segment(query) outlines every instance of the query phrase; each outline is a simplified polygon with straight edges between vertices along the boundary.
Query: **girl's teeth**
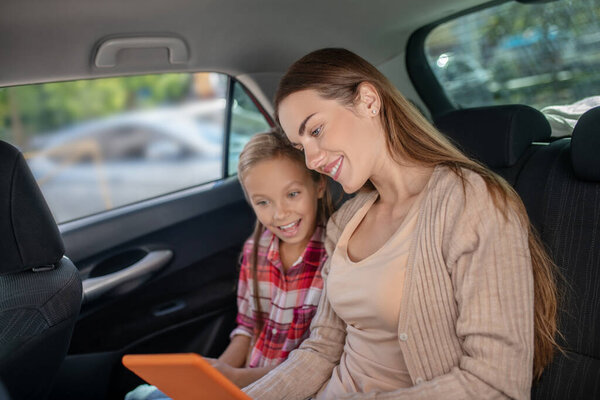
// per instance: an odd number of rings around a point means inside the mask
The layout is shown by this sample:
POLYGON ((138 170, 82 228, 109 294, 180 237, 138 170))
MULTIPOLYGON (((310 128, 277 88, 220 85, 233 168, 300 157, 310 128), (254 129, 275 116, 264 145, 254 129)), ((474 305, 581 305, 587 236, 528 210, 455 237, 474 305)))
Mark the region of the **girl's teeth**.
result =
POLYGON ((298 221, 294 221, 296 222, 293 222, 287 225, 281 226, 280 225, 280 229, 284 230, 287 229, 291 228, 296 225, 298 221))

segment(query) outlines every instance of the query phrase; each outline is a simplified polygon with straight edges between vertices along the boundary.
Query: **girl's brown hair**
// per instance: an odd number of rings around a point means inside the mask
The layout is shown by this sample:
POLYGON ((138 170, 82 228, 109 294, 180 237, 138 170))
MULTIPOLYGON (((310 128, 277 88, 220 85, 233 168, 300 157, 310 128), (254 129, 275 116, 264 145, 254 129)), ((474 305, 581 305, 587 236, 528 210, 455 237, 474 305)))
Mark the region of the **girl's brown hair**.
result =
MULTIPOLYGON (((274 130, 270 132, 256 134, 249 140, 240 154, 238 165, 238 178, 243 187, 244 180, 248 173, 257 163, 276 158, 286 158, 299 164, 312 179, 316 183, 322 180, 326 185, 323 197, 318 200, 317 214, 316 219, 318 225, 325 226, 333 210, 332 199, 324 176, 315 171, 310 170, 306 167, 303 153, 290 145, 281 131, 274 130)), ((257 272, 257 258, 260 239, 266 228, 257 218, 255 228, 251 237, 253 241, 251 255, 249 260, 253 283, 253 297, 255 305, 257 323, 255 327, 255 336, 259 335, 264 325, 264 316, 260 302, 257 272)))
POLYGON ((353 107, 358 99, 360 84, 366 82, 375 87, 381 99, 380 119, 386 135, 387 148, 398 164, 408 160, 430 167, 442 164, 448 167, 466 183, 461 169, 473 170, 483 178, 496 206, 506 215, 504 207, 508 205, 515 210, 522 224, 528 228, 528 239, 533 267, 534 287, 534 355, 533 376, 538 380, 544 368, 552 359, 555 348, 560 348, 556 342, 557 328, 557 309, 558 297, 556 280, 557 270, 530 222, 523 203, 513 188, 503 179, 477 162, 466 157, 443 135, 408 101, 398 91, 381 72, 361 57, 347 50, 331 48, 315 51, 301 58, 291 66, 280 82, 275 98, 275 111, 286 97, 301 90, 312 89, 325 99, 334 100, 347 107, 353 107))

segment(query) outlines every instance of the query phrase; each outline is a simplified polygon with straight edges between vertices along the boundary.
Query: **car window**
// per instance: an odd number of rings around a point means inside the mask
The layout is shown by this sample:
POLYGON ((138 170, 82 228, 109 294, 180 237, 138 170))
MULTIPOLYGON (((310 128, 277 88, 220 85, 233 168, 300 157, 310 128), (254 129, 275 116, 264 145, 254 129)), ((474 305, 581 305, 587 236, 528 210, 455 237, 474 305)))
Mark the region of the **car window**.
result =
POLYGON ((110 209, 215 180, 223 177, 223 156, 227 100, 228 76, 215 73, 171 73, 150 75, 75 81, 0 88, 0 138, 17 146, 23 153, 58 223, 64 222, 110 209))
POLYGON ((524 4, 512 1, 477 11, 440 24, 430 32, 425 41, 425 51, 429 64, 447 95, 456 106, 463 107, 518 103, 532 106, 538 109, 557 104, 570 104, 600 93, 600 1, 596 0, 561 1, 539 4, 524 4))
POLYGON ((237 173, 237 165, 240 153, 244 146, 253 134, 267 131, 271 128, 265 117, 257 107, 253 100, 244 89, 239 82, 235 82, 233 90, 233 96, 231 112, 231 122, 229 142, 228 169, 228 175, 233 175, 237 173))

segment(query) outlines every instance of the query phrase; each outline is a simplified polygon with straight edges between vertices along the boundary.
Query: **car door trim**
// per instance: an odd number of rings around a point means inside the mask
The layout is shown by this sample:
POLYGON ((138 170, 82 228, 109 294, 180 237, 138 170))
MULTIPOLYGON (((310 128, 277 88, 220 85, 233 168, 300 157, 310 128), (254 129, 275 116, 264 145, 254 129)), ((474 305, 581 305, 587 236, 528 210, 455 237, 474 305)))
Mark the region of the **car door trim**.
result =
POLYGON ((128 282, 142 278, 148 278, 153 274, 166 266, 173 256, 173 251, 166 249, 161 250, 155 250, 148 253, 140 260, 130 266, 116 272, 93 278, 86 279, 82 282, 83 288, 83 305, 99 298, 108 293, 112 290, 128 282))
POLYGON ((76 262, 80 261, 91 255, 113 248, 136 238, 226 206, 246 202, 236 175, 226 179, 194 187, 174 193, 143 201, 58 225, 64 241, 67 255, 76 262), (124 225, 128 229, 121 229, 124 225))

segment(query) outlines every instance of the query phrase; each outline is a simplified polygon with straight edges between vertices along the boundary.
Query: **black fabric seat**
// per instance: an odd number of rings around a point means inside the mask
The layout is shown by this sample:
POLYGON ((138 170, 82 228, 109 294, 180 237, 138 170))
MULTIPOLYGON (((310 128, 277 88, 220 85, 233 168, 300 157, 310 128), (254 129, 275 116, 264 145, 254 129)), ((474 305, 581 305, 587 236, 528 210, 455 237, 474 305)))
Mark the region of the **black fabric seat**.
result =
POLYGON ((542 113, 531 107, 523 105, 503 105, 456 110, 443 115, 435 119, 435 124, 437 128, 454 142, 469 156, 479 161, 514 185, 523 166, 533 153, 546 145, 532 142, 548 142, 551 135, 551 126, 542 113))
POLYGON ((561 139, 536 152, 526 164, 515 186, 526 206, 531 219, 538 230, 552 258, 558 266, 570 288, 566 289, 566 300, 560 315, 560 328, 565 337, 563 345, 566 350, 566 355, 558 353, 532 391, 532 399, 600 399, 600 393, 600 156, 600 108, 595 108, 584 114, 577 123, 571 139, 561 139))
POLYGON ((64 246, 59 231, 44 199, 23 157, 16 148, 0 140, 0 378, 13 400, 28 399, 42 399, 46 397, 56 373, 67 351, 74 325, 80 309, 82 294, 81 281, 77 269, 64 255, 64 246))

